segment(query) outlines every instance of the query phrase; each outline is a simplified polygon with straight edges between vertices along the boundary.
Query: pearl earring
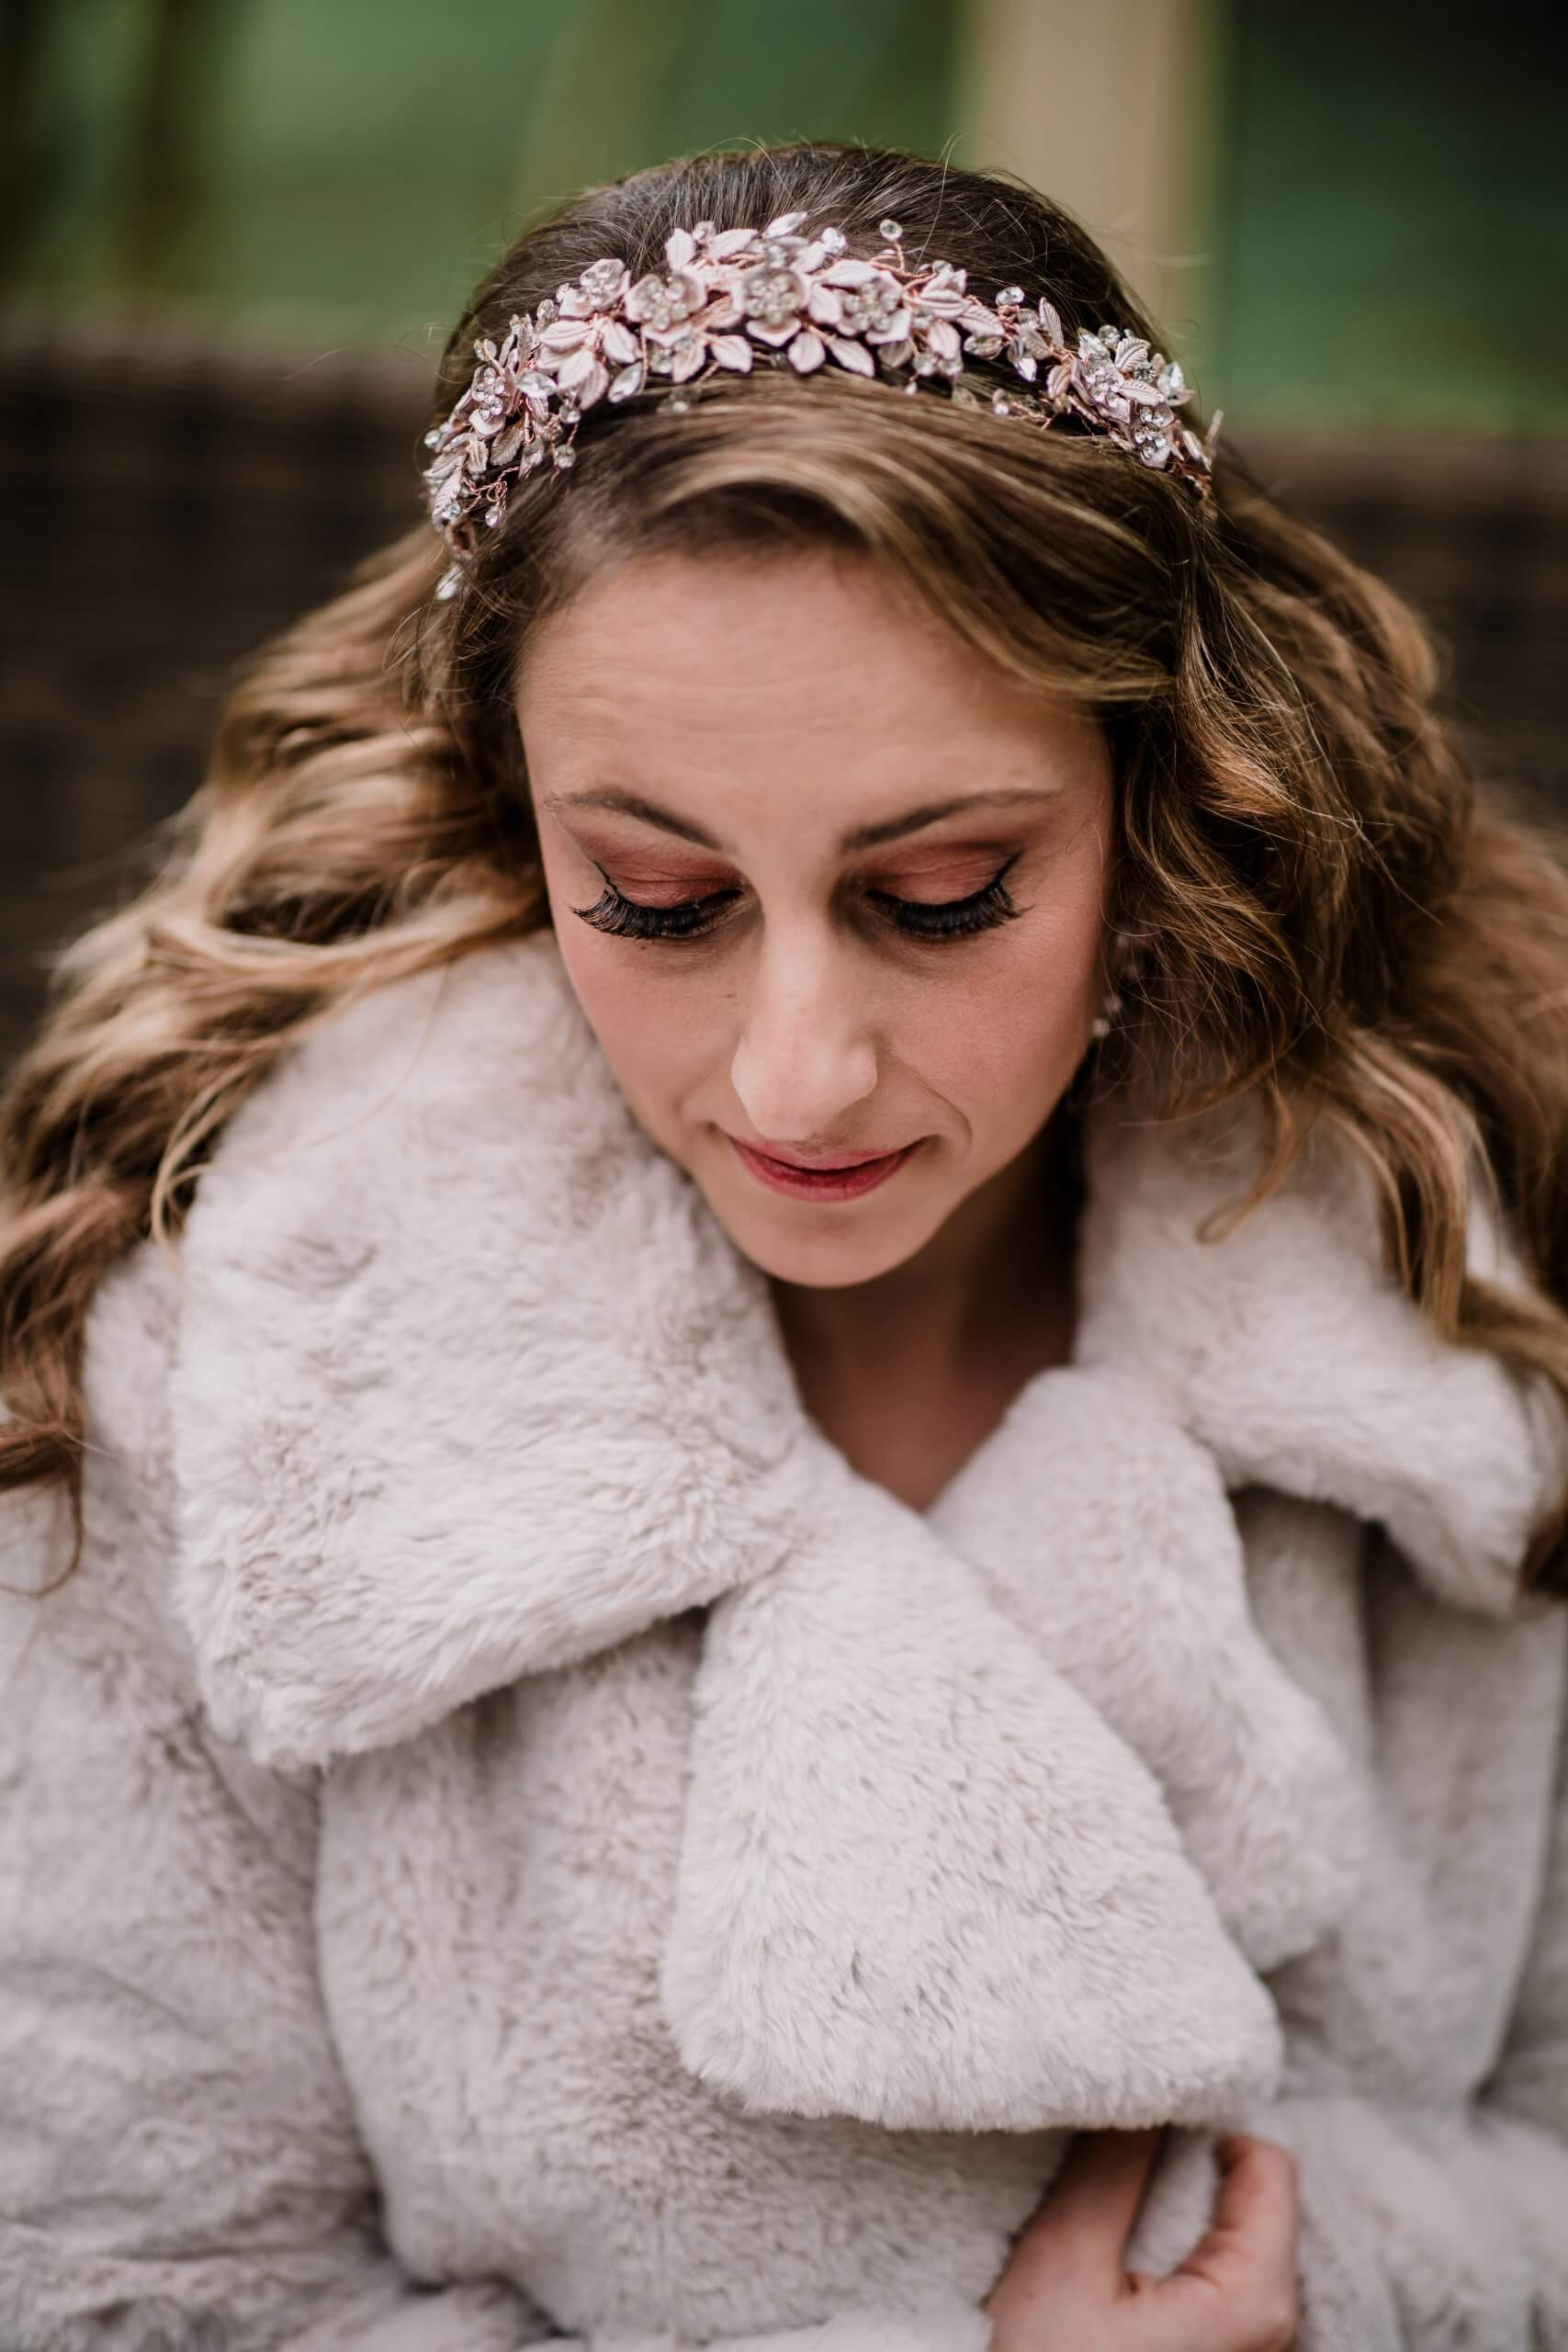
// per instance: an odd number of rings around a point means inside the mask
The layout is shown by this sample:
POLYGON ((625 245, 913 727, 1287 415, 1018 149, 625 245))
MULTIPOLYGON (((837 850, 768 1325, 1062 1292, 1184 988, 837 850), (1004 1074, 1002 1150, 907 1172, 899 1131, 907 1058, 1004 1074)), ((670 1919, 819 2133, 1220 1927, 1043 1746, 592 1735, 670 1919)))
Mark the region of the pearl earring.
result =
POLYGON ((1120 934, 1120 948, 1111 960, 1111 974, 1095 1018, 1090 1024, 1090 1035, 1097 1042, 1109 1035, 1125 1007, 1117 984, 1137 974, 1141 952, 1134 934, 1120 934))

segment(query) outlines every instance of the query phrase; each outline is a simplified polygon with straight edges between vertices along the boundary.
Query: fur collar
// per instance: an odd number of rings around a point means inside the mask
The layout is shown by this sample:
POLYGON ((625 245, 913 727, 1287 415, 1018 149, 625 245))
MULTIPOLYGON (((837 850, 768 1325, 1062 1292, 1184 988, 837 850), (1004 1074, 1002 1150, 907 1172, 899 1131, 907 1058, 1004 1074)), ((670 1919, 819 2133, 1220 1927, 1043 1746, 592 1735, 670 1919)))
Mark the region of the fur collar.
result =
POLYGON ((684 1611, 706 1608, 682 1849, 660 1988, 685 2063, 747 2107, 936 2129, 1213 2120, 1278 2079, 1279 2024, 1258 1973, 1318 1939, 1347 1905, 1360 1870, 1366 1800, 1359 1768, 1253 1626, 1229 1489, 1258 1482, 1380 1521, 1432 1589, 1458 1607, 1507 1614, 1528 1532, 1565 1470, 1560 1423, 1487 1357, 1440 1346, 1380 1270, 1367 1190, 1320 1146, 1288 1191, 1217 1245, 1194 1238, 1205 1211, 1238 1189, 1246 1148, 1235 1122, 1172 1134, 1094 1116, 1076 1363, 1035 1380, 928 1515, 856 1476, 802 1412, 762 1277, 733 1250, 693 1185, 636 1127, 577 1007, 549 932, 375 992, 311 1031, 233 1120, 204 1180, 183 1241, 182 1324, 173 1396, 180 1540, 176 1596, 214 1724, 273 1768, 304 1771, 415 1736, 485 1690, 587 1657, 684 1611))

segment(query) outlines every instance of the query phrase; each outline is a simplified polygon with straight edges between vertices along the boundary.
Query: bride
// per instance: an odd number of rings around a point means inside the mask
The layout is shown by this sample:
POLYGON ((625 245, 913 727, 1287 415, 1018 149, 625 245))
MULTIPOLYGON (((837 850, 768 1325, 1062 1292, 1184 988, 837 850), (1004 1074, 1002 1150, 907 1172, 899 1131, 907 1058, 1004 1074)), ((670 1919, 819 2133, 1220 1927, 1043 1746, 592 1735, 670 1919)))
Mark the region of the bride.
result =
POLYGON ((430 516, 253 663, 155 887, 81 938, 6 1102, 0 1213, 0 2338, 8 2352, 501 2352, 551 2338, 598 2352, 1368 2352, 1568 2343, 1568 1809, 1563 1789, 1568 1345, 1568 885, 1526 832, 1472 803, 1413 618, 1227 458, 1101 254, 1043 198, 895 153, 796 145, 668 165, 586 194, 504 254, 454 334, 423 456, 430 516))

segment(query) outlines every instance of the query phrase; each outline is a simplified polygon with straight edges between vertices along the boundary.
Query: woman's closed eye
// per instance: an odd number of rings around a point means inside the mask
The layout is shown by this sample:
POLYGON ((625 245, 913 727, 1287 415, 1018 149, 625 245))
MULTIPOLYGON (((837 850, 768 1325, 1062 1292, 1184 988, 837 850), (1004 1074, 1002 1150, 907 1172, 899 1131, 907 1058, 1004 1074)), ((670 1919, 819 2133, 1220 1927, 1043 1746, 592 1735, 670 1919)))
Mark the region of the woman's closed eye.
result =
MULTIPOLYGON (((866 902, 898 932, 912 938, 943 940, 973 934, 1015 917, 1019 911, 1005 887, 1005 879, 1020 854, 1015 852, 982 888, 962 898, 937 901, 911 899, 872 888, 864 892, 866 902)), ((608 935, 649 940, 690 939, 708 933, 743 893, 734 887, 671 904, 652 906, 626 898, 600 868, 604 887, 593 905, 571 910, 582 920, 608 935)))

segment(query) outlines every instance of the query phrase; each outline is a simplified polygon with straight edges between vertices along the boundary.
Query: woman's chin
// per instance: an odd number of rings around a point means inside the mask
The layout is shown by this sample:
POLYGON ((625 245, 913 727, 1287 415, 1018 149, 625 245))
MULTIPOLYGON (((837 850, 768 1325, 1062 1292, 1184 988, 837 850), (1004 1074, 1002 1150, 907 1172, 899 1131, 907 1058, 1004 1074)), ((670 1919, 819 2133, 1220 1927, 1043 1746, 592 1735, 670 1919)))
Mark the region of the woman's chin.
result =
POLYGON ((708 1205, 738 1250, 772 1279, 802 1287, 846 1287, 875 1280, 916 1255, 940 1220, 912 1218, 874 1200, 835 1208, 783 1201, 764 1206, 708 1194, 708 1205))

